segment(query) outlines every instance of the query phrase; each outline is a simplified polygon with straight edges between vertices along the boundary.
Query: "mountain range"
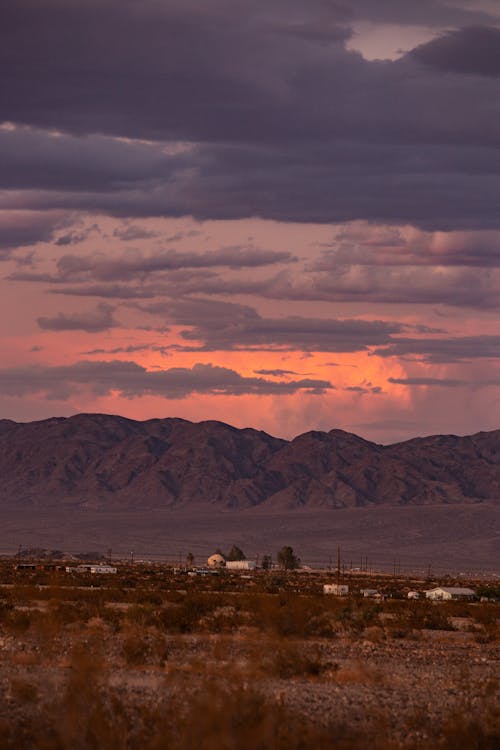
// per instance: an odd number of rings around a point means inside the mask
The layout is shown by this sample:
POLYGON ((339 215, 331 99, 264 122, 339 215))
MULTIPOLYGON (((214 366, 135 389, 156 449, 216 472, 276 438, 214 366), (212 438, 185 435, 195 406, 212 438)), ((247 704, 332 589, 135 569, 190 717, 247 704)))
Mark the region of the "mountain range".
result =
POLYGON ((380 505, 415 506, 499 501, 500 495, 500 430, 463 437, 446 435, 418 438, 391 445, 379 445, 342 430, 305 432, 289 442, 254 429, 238 429, 217 421, 196 423, 174 418, 137 421, 105 414, 81 414, 66 418, 55 418, 29 423, 0 420, 0 504, 5 507, 75 507, 99 509, 182 508, 197 507, 239 510, 255 506, 279 510, 302 508, 347 508, 380 505))

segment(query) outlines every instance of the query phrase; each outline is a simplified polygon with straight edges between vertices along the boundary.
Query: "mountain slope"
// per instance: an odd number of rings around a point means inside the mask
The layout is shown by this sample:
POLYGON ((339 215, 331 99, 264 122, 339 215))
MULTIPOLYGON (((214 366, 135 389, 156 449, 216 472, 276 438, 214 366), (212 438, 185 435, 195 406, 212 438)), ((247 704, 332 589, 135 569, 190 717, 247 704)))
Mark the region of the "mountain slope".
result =
POLYGON ((288 442, 252 429, 240 430, 213 420, 196 424, 180 419, 156 419, 139 422, 112 415, 82 414, 67 418, 56 418, 25 424, 0 419, 0 503, 4 505, 54 506, 75 505, 92 508, 133 508, 205 506, 224 508, 243 508, 261 504, 272 508, 369 506, 374 504, 409 505, 474 502, 500 499, 500 430, 466 437, 444 436, 421 438, 390 446, 381 446, 341 430, 305 433, 288 442))

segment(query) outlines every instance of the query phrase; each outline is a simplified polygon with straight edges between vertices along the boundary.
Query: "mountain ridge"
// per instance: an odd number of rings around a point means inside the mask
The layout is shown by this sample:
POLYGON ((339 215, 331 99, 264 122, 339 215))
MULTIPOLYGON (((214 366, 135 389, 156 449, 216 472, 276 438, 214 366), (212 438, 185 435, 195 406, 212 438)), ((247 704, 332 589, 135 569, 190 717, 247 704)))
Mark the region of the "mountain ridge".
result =
POLYGON ((0 505, 38 507, 76 506, 99 509, 182 508, 201 506, 235 510, 258 506, 274 509, 366 507, 376 505, 425 505, 498 501, 500 497, 500 430, 465 436, 441 435, 414 438, 391 445, 381 445, 337 428, 327 432, 311 430, 286 441, 250 427, 240 429, 215 420, 194 423, 178 418, 156 418, 140 421, 108 414, 80 414, 25 423, 0 419, 0 505))

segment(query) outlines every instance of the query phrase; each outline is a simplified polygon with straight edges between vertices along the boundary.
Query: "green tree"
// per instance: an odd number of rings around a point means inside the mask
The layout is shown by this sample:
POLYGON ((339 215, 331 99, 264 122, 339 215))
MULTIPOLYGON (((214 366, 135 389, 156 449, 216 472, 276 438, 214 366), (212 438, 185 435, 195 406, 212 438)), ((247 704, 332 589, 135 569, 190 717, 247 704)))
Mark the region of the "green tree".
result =
POLYGON ((277 557, 278 564, 285 570, 293 570, 299 567, 300 562, 299 558, 295 554, 293 548, 290 546, 284 546, 279 550, 277 557))
POLYGON ((237 561, 246 560, 246 557, 243 551, 237 546, 233 545, 227 555, 225 556, 227 561, 237 561))

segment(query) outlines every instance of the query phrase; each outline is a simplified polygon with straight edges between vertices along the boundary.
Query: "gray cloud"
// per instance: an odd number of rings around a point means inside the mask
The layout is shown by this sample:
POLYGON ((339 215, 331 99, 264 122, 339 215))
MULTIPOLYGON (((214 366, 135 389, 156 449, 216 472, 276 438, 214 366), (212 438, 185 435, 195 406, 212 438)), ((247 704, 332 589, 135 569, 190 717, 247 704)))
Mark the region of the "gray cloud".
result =
POLYGON ((394 339, 388 347, 374 350, 374 354, 381 357, 422 357, 424 361, 437 364, 459 362, 483 358, 496 359, 500 358, 500 336, 487 335, 427 339, 414 339, 406 338, 394 339))
POLYGON ((130 241, 144 239, 151 239, 159 237, 160 233, 153 230, 149 230, 144 227, 129 221, 125 221, 113 231, 113 236, 123 241, 130 241))
POLYGON ((191 298, 168 302, 138 305, 139 309, 152 314, 165 316, 169 324, 186 327, 179 333, 185 343, 176 348, 187 351, 246 350, 289 350, 339 352, 367 351, 370 347, 390 344, 393 334, 402 332, 406 327, 398 323, 390 323, 382 321, 346 320, 292 316, 280 318, 264 318, 252 307, 223 301, 191 298))
MULTIPOLYGON (((375 260, 370 266, 368 249, 366 264, 358 264, 355 251, 352 264, 333 253, 306 268, 299 266, 294 274, 285 270, 253 280, 244 275, 227 276, 207 269, 202 272, 177 270, 162 273, 160 259, 157 264, 159 270, 154 272, 154 261, 143 274, 133 272, 134 263, 125 263, 122 268, 117 260, 97 266, 95 270, 92 259, 82 259, 82 263, 69 261, 64 269, 55 274, 22 269, 12 272, 7 279, 14 281, 25 281, 51 284, 50 292, 54 294, 124 300, 185 297, 198 294, 235 296, 245 294, 265 299, 313 302, 317 301, 431 305, 437 305, 494 310, 500 306, 500 271, 496 268, 471 268, 449 265, 434 267, 428 263, 421 266, 402 265, 388 266, 375 260), (101 283, 83 283, 84 278, 101 277, 101 283), (113 276, 123 278, 123 283, 113 282, 113 276)), ((149 261, 145 261, 142 266, 147 269, 149 261)), ((142 267, 139 261, 135 268, 142 267)))
POLYGON ((39 327, 44 330, 57 331, 74 331, 78 330, 93 333, 101 332, 113 328, 120 327, 120 324, 114 319, 113 314, 114 308, 106 303, 100 303, 95 310, 81 312, 72 314, 60 313, 54 317, 39 317, 37 320, 39 327))
POLYGON ((500 384, 500 378, 489 380, 470 380, 447 378, 413 377, 408 378, 388 378, 389 383, 413 387, 433 387, 456 388, 464 387, 478 389, 492 387, 498 387, 500 384))
POLYGON ((467 386, 465 385, 470 385, 470 382, 464 380, 448 378, 412 377, 414 378, 388 378, 388 382, 393 384, 409 386, 428 386, 449 387, 453 388, 467 386))
MULTIPOLYGON (((208 269, 214 267, 224 267, 233 270, 264 267, 276 264, 297 262, 289 252, 268 250, 247 246, 227 246, 216 250, 198 253, 192 252, 178 252, 174 250, 166 250, 147 255, 137 251, 110 258, 103 253, 91 255, 64 255, 57 262, 56 273, 15 272, 10 275, 11 280, 56 283, 107 282, 140 281, 150 274, 180 271, 184 269, 208 269)), ((185 276, 180 275, 172 276, 170 290, 178 292, 177 284, 183 280, 192 283, 196 278, 191 272, 185 276)), ((206 280, 208 274, 204 273, 197 278, 206 280)))
POLYGON ((348 18, 393 24, 412 25, 420 25, 430 27, 438 27, 476 23, 495 22, 498 18, 498 14, 481 9, 478 9, 474 0, 454 0, 450 3, 445 0, 421 0, 417 3, 412 0, 378 0, 374 2, 370 0, 349 0, 349 3, 338 7, 345 7, 348 18))
POLYGON ((81 228, 72 228, 57 237, 54 243, 58 246, 70 246, 79 244, 87 239, 94 233, 100 233, 99 226, 95 223, 90 226, 81 228))
POLYGON ((67 366, 53 367, 45 366, 20 367, 0 370, 0 387, 4 395, 23 396, 40 392, 50 399, 64 400, 83 390, 89 390, 96 396, 106 396, 116 392, 121 396, 129 399, 144 396, 158 396, 167 399, 181 399, 196 393, 227 396, 248 395, 287 395, 302 391, 312 394, 321 394, 334 388, 329 381, 311 379, 283 382, 270 381, 263 378, 244 377, 233 370, 208 364, 197 364, 190 368, 179 367, 156 371, 149 371, 134 362, 111 361, 95 362, 83 361, 67 366))
POLYGON ((254 370, 255 374, 276 377, 281 377, 291 375, 298 375, 299 373, 290 370, 278 369, 262 369, 258 370, 254 370))
POLYGON ((500 234, 496 231, 463 232, 449 236, 448 242, 436 243, 433 234, 406 239, 399 227, 373 227, 359 230, 348 229, 337 238, 330 243, 324 243, 319 247, 325 247, 321 257, 308 265, 309 271, 331 271, 341 267, 359 265, 394 267, 407 266, 422 267, 431 266, 454 267, 481 267, 494 268, 500 266, 500 234))
POLYGON ((454 72, 460 74, 469 74, 496 77, 500 76, 500 28, 477 26, 473 26, 452 31, 441 37, 419 46, 412 51, 411 55, 418 60, 438 70, 454 72))
POLYGON ((373 386, 369 385, 365 386, 349 386, 342 389, 347 392, 357 393, 363 395, 369 394, 370 395, 376 395, 383 394, 383 389, 379 386, 373 386))
POLYGON ((121 354, 125 353, 130 354, 146 351, 150 351, 155 353, 159 353, 163 356, 172 356, 167 346, 148 344, 139 344, 133 345, 123 346, 105 349, 106 348, 98 348, 83 352, 82 353, 83 355, 112 354, 121 354))
POLYGON ((0 212, 0 260, 7 259, 12 251, 19 247, 30 246, 42 242, 48 242, 52 240, 55 232, 63 218, 63 214, 52 212, 35 212, 19 210, 18 211, 0 212))
POLYGON ((403 269, 379 266, 374 267, 353 265, 333 267, 330 273, 315 274, 308 283, 301 282, 288 292, 293 299, 321 299, 333 301, 348 302, 358 301, 375 303, 426 304, 459 306, 489 309, 497 309, 500 304, 500 274, 489 270, 467 269, 420 268, 408 267, 403 269))

